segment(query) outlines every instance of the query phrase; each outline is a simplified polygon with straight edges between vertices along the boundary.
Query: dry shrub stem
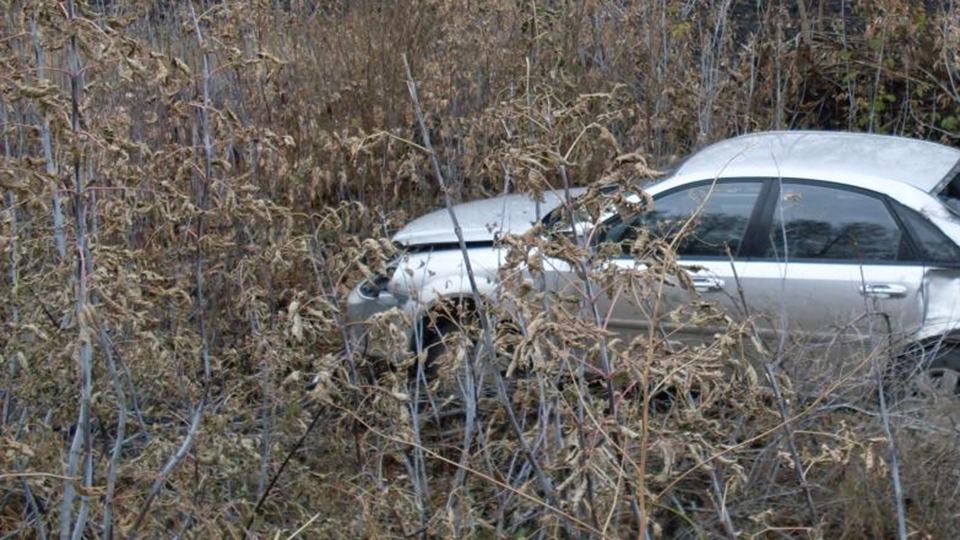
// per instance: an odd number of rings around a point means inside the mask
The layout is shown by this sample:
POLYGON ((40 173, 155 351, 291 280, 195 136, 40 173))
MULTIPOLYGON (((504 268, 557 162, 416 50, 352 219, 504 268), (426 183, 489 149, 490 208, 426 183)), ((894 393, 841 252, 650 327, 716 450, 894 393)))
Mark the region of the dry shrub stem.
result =
MULTIPOLYGON (((64 219, 62 204, 62 196, 59 189, 55 189, 52 196, 54 226, 56 247, 61 260, 66 260, 67 254, 67 240, 64 225, 64 219)), ((46 174, 51 177, 55 177, 58 171, 57 160, 54 152, 49 118, 45 115, 41 121, 41 140, 46 174)), ((30 31, 33 38, 37 77, 41 87, 47 83, 44 52, 37 25, 36 14, 30 20, 30 31)))
MULTIPOLYGON (((621 424, 619 417, 617 400, 612 378, 613 372, 606 335, 601 334, 598 343, 602 371, 601 376, 604 381, 606 400, 614 426, 618 428, 621 424)), ((591 278, 593 272, 589 261, 586 256, 579 256, 576 262, 583 281, 584 293, 584 302, 597 328, 604 328, 605 324, 598 307, 591 278)), ((647 538, 647 526, 645 514, 645 501, 638 497, 634 482, 630 475, 626 474, 623 479, 637 526, 637 538, 647 538)), ((567 167, 561 164, 560 172, 563 183, 564 196, 569 221, 573 224, 577 222, 574 214, 573 201, 570 192, 571 187, 567 167)), ((615 430, 609 435, 618 454, 619 466, 622 470, 628 462, 628 457, 624 454, 622 441, 619 432, 615 430)), ((595 527, 599 527, 594 500, 593 476, 589 472, 587 477, 592 519, 595 527)), ((575 238, 580 247, 586 248, 589 244, 589 238, 582 238, 574 228, 575 238)), ((582 398, 578 404, 578 420, 583 430, 582 398)), ((579 382, 584 380, 583 366, 578 369, 577 378, 579 382)), ((643 478, 643 469, 641 465, 639 478, 641 491, 644 487, 643 478)), ((641 430, 647 430, 646 420, 644 420, 641 430)), ((642 454, 646 450, 641 449, 642 454)))
MULTIPOLYGON (((531 503, 556 515, 566 515, 571 522, 581 530, 594 535, 604 536, 602 532, 594 529, 587 523, 579 520, 574 516, 567 514, 562 508, 550 505, 549 501, 534 497, 523 490, 501 481, 496 478, 485 475, 482 470, 468 468, 467 472, 485 482, 503 489, 531 503)), ((386 432, 380 431, 377 427, 366 422, 353 411, 345 409, 340 409, 344 414, 353 417, 372 433, 383 439, 400 445, 409 446, 410 442, 393 436, 386 432)), ((458 462, 449 459, 427 447, 421 447, 422 451, 433 459, 451 466, 459 466, 458 462)))
MULTIPOLYGON (((362 354, 354 348, 354 342, 350 339, 350 335, 345 318, 341 313, 333 314, 336 330, 343 342, 348 370, 348 377, 350 384, 350 400, 357 411, 361 408, 361 398, 359 391, 361 380, 357 365, 357 358, 362 354)), ((310 260, 319 289, 332 303, 336 301, 338 280, 331 274, 330 264, 321 245, 315 245, 313 249, 314 256, 310 260)), ((352 436, 354 444, 354 456, 357 469, 362 471, 364 464, 364 454, 360 439, 361 435, 358 423, 353 422, 352 429, 352 436)), ((262 493, 260 497, 266 499, 269 488, 262 493)), ((279 470, 275 476, 279 477, 279 470)))
MULTIPOLYGON (((776 369, 776 365, 784 356, 785 341, 781 337, 775 359, 764 359, 763 365, 767 381, 774 393, 780 418, 793 462, 793 468, 797 476, 799 484, 805 495, 807 508, 813 530, 819 530, 821 523, 812 492, 812 487, 807 480, 801 457, 798 450, 795 436, 790 421, 790 415, 787 402, 781 390, 776 369)), ((727 245, 726 252, 732 269, 738 293, 738 297, 745 316, 750 317, 750 309, 744 294, 744 289, 736 270, 732 252, 727 245)), ((786 239, 785 221, 781 217, 781 228, 779 232, 783 240, 783 245, 788 246, 786 239)), ((787 312, 788 306, 782 304, 781 309, 784 316, 787 312)), ((782 327, 781 336, 786 335, 787 329, 782 327)), ((789 253, 789 248, 785 247, 786 253, 789 253)), ((759 337, 753 336, 759 341, 759 337)))
MULTIPOLYGON (((405 55, 403 61, 407 77, 407 85, 422 139, 431 161, 435 178, 441 191, 445 206, 452 221, 459 248, 463 258, 466 273, 482 329, 482 335, 487 351, 496 351, 490 320, 476 282, 476 277, 471 264, 468 249, 454 209, 454 205, 444 178, 436 153, 433 149, 420 105, 416 85, 405 55)), ((497 391, 523 454, 536 475, 540 487, 546 499, 555 508, 557 503, 552 482, 543 471, 537 458, 533 453, 525 439, 523 430, 516 417, 502 375, 494 369, 494 379, 497 391)), ((475 377, 476 371, 473 355, 467 355, 467 371, 475 377)), ((568 515, 562 514, 563 524, 569 529, 568 515)), ((475 392, 475 387, 467 390, 475 392)))
POLYGON ((115 501, 117 480, 126 433, 126 422, 129 414, 126 395, 118 371, 115 358, 115 347, 106 329, 104 321, 100 320, 98 332, 101 347, 106 358, 109 377, 117 397, 118 414, 114 444, 107 464, 106 487, 102 524, 103 536, 108 539, 113 538, 115 501))
POLYGON ((820 522, 819 513, 813 498, 812 487, 807 480, 801 457, 799 453, 793 428, 790 424, 791 418, 786 400, 781 391, 774 368, 768 360, 764 365, 765 374, 776 399, 778 409, 782 422, 782 426, 790 452, 798 482, 805 494, 807 509, 811 521, 811 525, 815 530, 819 528, 820 522))
MULTIPOLYGON (((26 477, 21 477, 19 480, 27 501, 32 519, 35 523, 35 529, 38 539, 45 540, 49 539, 47 528, 44 519, 44 513, 41 509, 36 497, 26 477)), ((19 460, 15 460, 14 465, 18 472, 23 474, 23 465, 19 460)), ((29 524, 24 523, 24 527, 29 524)))
MULTIPOLYGON (((82 487, 88 492, 92 484, 92 447, 90 417, 91 400, 93 389, 93 375, 92 322, 87 309, 91 299, 88 290, 90 274, 93 263, 87 244, 87 231, 86 194, 80 159, 77 155, 71 164, 74 193, 74 206, 76 234, 75 248, 77 269, 76 282, 75 316, 78 330, 78 362, 80 378, 80 397, 79 412, 73 437, 69 450, 65 476, 73 478, 78 475, 82 466, 82 487)), ((75 523, 73 504, 76 493, 73 480, 67 480, 60 512, 60 540, 79 539, 84 535, 89 509, 89 494, 83 492, 75 523)), ((72 133, 72 145, 81 146, 80 107, 83 89, 78 46, 76 36, 71 36, 68 43, 70 99, 70 126, 72 133)), ((73 23, 76 16, 74 0, 67 0, 68 21, 73 23)))
POLYGON ((875 369, 877 380, 877 391, 879 402, 880 412, 884 434, 889 442, 890 470, 890 480, 893 486, 896 511, 897 531, 899 540, 907 540, 909 537, 906 518, 898 452, 896 442, 890 421, 890 413, 885 390, 882 369, 875 369))
POLYGON ((152 485, 133 524, 126 535, 127 540, 133 540, 137 538, 139 530, 148 514, 153 502, 162 490, 168 478, 193 447, 198 432, 206 409, 211 377, 211 364, 207 316, 208 307, 205 289, 204 266, 204 252, 202 244, 205 234, 204 213, 209 209, 209 185, 213 180, 213 152, 210 136, 209 110, 211 106, 209 88, 211 75, 208 54, 204 49, 205 45, 198 18, 191 1, 189 5, 197 42, 202 54, 201 94, 202 102, 198 108, 197 114, 199 118, 204 164, 197 182, 196 206, 201 210, 196 216, 195 279, 196 295, 194 303, 197 315, 198 329, 201 342, 200 353, 203 369, 202 394, 195 408, 186 435, 175 453, 169 458, 152 485))
POLYGON ((306 429, 287 454, 284 459, 256 502, 244 525, 243 534, 244 539, 252 534, 254 521, 259 514, 265 502, 280 478, 282 474, 305 442, 322 416, 324 410, 324 406, 318 406, 309 424, 306 429))
MULTIPOLYGON (((6 219, 10 224, 12 238, 9 254, 9 267, 7 275, 10 290, 15 291, 20 287, 19 270, 19 244, 17 240, 20 226, 18 216, 18 196, 14 190, 7 190, 4 199, 6 219)), ((13 382, 18 366, 12 362, 4 368, 4 391, 3 404, 0 408, 0 433, 6 427, 9 415, 14 391, 13 382)), ((10 123, 8 119, 7 108, 2 95, 0 95, 0 132, 2 136, 4 151, 4 158, 9 162, 12 158, 12 152, 10 134, 10 123)), ((20 310, 18 304, 11 305, 10 320, 14 327, 20 323, 20 310)))
MULTIPOLYGON (((895 504, 898 540, 905 540, 909 538, 905 505, 901 478, 899 454, 897 443, 891 424, 890 413, 886 388, 887 383, 884 379, 885 370, 880 361, 881 355, 874 353, 872 365, 876 378, 876 385, 880 417, 883 433, 889 445, 890 473, 890 481, 892 485, 895 504)), ((887 341, 892 341, 892 336, 890 331, 891 325, 889 314, 876 310, 883 320, 886 331, 887 341)), ((865 308, 869 313, 872 309, 865 297, 865 308)), ((897 360, 891 355, 888 365, 894 365, 897 360)), ((892 352, 894 348, 892 343, 887 343, 886 348, 892 352)), ((865 284, 861 264, 861 285, 865 284)))
MULTIPOLYGON (((244 525, 243 536, 247 537, 252 534, 252 527, 264 504, 293 458, 301 448, 322 416, 324 405, 319 403, 307 427, 287 453, 284 459, 263 489, 259 491, 257 500, 244 525)), ((350 389, 354 410, 360 410, 359 398, 357 392, 359 381, 355 363, 357 353, 353 348, 346 325, 342 317, 336 315, 337 325, 345 344, 347 362, 349 367, 350 389)), ((325 290, 324 281, 335 283, 331 276, 324 256, 322 247, 318 246, 314 248, 316 255, 311 261, 319 281, 321 291, 325 290)), ((352 432, 354 437, 355 457, 358 470, 362 470, 364 463, 360 442, 359 421, 354 420, 352 432)), ((319 514, 313 517, 297 531, 301 531, 316 519, 319 514)))

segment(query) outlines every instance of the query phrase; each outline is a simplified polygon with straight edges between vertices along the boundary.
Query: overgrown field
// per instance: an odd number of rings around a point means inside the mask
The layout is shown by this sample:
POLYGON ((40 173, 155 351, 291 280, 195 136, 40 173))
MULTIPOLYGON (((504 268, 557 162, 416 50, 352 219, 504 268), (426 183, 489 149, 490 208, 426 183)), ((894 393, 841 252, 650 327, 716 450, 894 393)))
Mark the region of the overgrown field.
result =
MULTIPOLYGON (((386 238, 405 220, 440 206, 443 198, 431 160, 434 155, 454 200, 599 183, 637 186, 678 157, 714 140, 754 130, 815 128, 894 133, 955 144, 960 134, 960 14, 951 1, 865 0, 528 0, 332 0, 326 1, 0 0, 0 526, 0 538, 877 538, 950 538, 960 533, 960 450, 956 425, 897 402, 896 389, 884 383, 885 350, 834 363, 792 342, 762 344, 749 324, 699 303, 665 314, 659 295, 679 274, 671 244, 637 242, 637 256, 655 263, 645 272, 611 273, 576 244, 536 246, 536 237, 507 239, 511 255, 501 296, 511 304, 513 327, 488 336, 507 369, 478 378, 456 357, 422 388, 409 375, 422 359, 398 342, 391 360, 374 363, 344 346, 343 302, 348 291, 392 255, 386 238), (703 345, 682 347, 656 332, 627 343, 607 333, 602 314, 590 309, 590 292, 603 289, 643 300, 653 321, 726 321, 727 330, 703 345), (537 269, 536 253, 551 253, 576 263, 584 283, 582 303, 555 305, 510 277, 537 269), (434 153, 425 148, 410 94, 415 83, 434 153)), ((396 329, 386 317, 376 331, 388 340, 396 329)))

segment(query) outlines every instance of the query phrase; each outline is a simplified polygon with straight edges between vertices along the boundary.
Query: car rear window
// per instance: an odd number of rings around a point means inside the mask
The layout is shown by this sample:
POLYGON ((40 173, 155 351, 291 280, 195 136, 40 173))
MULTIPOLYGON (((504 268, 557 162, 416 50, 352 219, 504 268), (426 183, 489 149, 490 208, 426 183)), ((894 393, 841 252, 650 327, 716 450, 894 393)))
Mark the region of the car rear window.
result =
POLYGON ((960 174, 956 174, 951 181, 946 184, 939 194, 939 198, 949 210, 955 214, 960 215, 960 174))
POLYGON ((960 263, 960 249, 933 224, 919 213, 897 203, 894 208, 911 235, 923 261, 934 263, 960 263))
POLYGON ((890 262, 913 257, 897 222, 882 199, 861 192, 806 183, 785 183, 782 187, 763 255, 778 260, 816 260, 870 262, 890 262))

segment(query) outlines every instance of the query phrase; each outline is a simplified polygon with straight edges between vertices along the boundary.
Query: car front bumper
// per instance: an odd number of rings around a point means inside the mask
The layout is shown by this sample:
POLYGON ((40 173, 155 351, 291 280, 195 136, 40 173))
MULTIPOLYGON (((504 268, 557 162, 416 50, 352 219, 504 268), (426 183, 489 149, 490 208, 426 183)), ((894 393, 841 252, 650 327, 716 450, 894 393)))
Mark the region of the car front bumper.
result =
POLYGON ((348 296, 346 309, 348 336, 351 351, 366 356, 377 358, 387 358, 405 354, 409 351, 411 330, 410 317, 406 314, 408 299, 398 297, 385 290, 379 291, 376 295, 364 293, 358 285, 348 296))

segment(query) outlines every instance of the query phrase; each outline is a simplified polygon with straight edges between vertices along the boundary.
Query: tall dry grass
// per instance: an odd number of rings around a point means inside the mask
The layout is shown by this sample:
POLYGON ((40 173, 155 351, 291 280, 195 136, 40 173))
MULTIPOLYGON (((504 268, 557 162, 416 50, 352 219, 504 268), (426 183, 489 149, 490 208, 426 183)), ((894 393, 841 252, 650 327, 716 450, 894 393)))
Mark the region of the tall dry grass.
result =
MULTIPOLYGON (((960 129, 957 83, 958 20, 950 2, 921 6, 898 0, 846 2, 502 1, 211 2, 7 0, 0 15, 0 187, 3 191, 0 422, 0 532, 9 537, 517 537, 897 537, 889 440, 878 418, 870 357, 825 381, 777 365, 737 322, 701 348, 674 348, 656 333, 628 343, 612 339, 586 297, 559 307, 504 283, 503 298, 515 297, 520 331, 489 336, 522 376, 475 378, 443 422, 412 397, 406 369, 418 360, 401 346, 388 369, 343 349, 342 299, 351 286, 384 256, 381 240, 406 219, 439 205, 441 196, 408 91, 403 57, 408 58, 439 168, 454 198, 643 179, 638 158, 654 169, 710 141, 745 131, 810 127, 876 131, 953 142, 960 129)), ((906 528, 917 537, 942 538, 956 533, 956 430, 906 414, 894 418, 906 528)), ((648 301, 653 321, 669 316, 692 325, 724 316, 702 306, 665 314, 656 301, 675 268, 669 245, 644 246, 665 263, 654 272, 604 275, 594 253, 573 244, 540 246, 577 264, 586 285, 648 301)), ((519 261, 537 238, 510 239, 519 261)))

